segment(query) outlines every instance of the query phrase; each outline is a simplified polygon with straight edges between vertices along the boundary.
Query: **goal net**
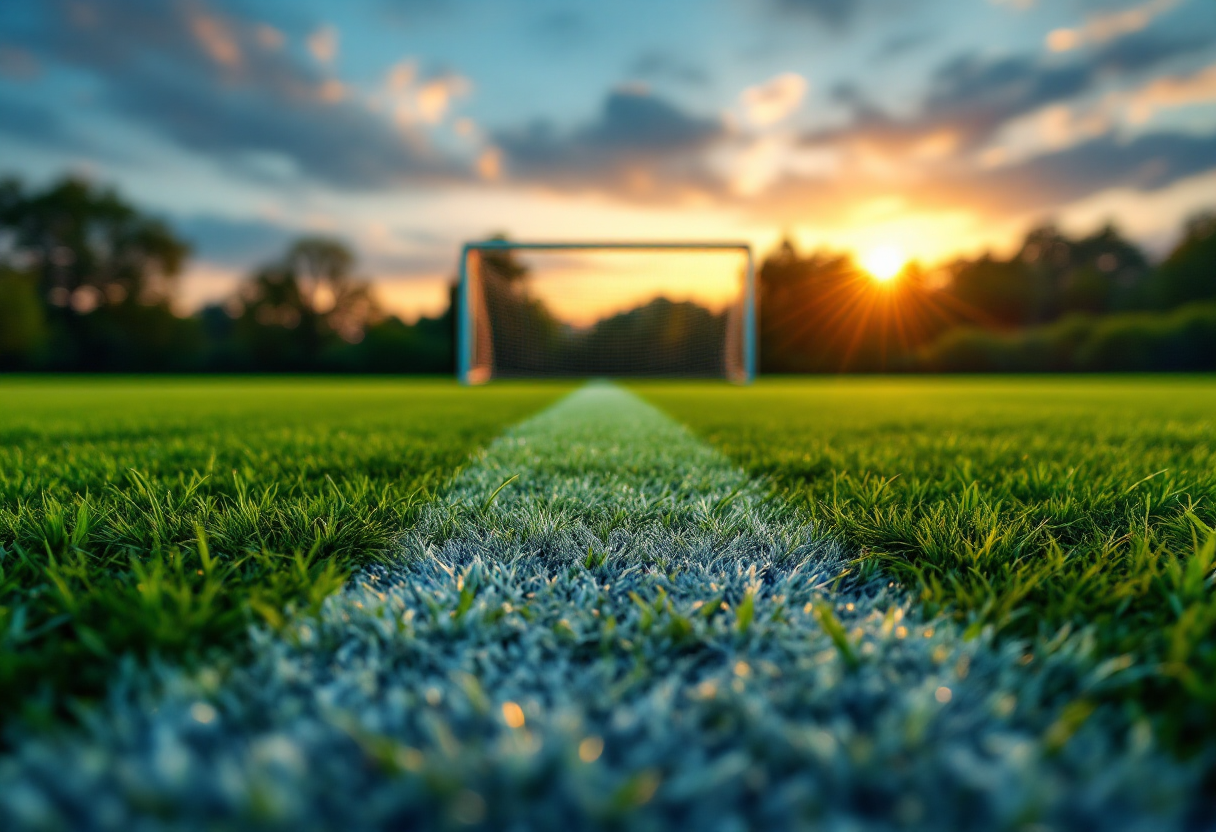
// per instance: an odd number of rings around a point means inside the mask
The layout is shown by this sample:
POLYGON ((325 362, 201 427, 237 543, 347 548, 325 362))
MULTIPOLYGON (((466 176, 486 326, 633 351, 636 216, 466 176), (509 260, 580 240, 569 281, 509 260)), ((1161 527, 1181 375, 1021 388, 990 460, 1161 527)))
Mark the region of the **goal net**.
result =
POLYGON ((458 374, 465 383, 480 384, 494 378, 549 377, 719 377, 742 383, 752 380, 755 364, 755 286, 752 254, 747 243, 528 243, 494 240, 465 245, 460 262, 458 374))

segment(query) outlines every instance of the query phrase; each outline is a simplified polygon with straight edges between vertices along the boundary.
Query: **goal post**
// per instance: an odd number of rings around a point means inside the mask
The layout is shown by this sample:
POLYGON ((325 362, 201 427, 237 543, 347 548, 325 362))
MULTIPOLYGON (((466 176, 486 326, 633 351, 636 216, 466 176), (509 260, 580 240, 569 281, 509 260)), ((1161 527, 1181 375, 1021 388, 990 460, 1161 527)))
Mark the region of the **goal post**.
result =
POLYGON ((463 384, 481 384, 498 377, 722 377, 741 384, 753 381, 757 367, 756 276, 750 243, 716 241, 694 242, 523 242, 495 239, 465 243, 460 251, 457 303, 457 376, 463 384), (547 258, 557 265, 546 270, 535 267, 547 258), (638 259, 654 256, 652 265, 638 259))

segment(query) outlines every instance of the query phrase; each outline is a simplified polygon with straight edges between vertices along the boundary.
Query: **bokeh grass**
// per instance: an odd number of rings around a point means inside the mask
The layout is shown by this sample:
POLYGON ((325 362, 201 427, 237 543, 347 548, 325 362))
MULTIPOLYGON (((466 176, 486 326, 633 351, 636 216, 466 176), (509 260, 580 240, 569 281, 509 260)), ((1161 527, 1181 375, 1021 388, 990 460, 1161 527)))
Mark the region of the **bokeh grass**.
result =
POLYGON ((1216 738, 1216 596, 1213 592, 1216 508, 1216 377, 1042 377, 1012 378, 768 380, 745 390, 705 384, 638 384, 638 391, 712 441, 752 473, 769 478, 780 498, 797 503, 858 553, 858 569, 884 568, 917 593, 929 613, 947 612, 977 628, 991 625, 1007 638, 1027 640, 1026 663, 1063 631, 1091 630, 1098 658, 1118 664, 1125 683, 1102 694, 1136 714, 1148 715, 1184 750, 1216 738))
POLYGON ((126 658, 188 660, 213 647, 238 648, 250 621, 280 625, 291 610, 316 610, 356 566, 383 553, 409 526, 418 508, 480 443, 564 393, 561 385, 502 385, 467 391, 448 381, 287 379, 89 379, 11 378, 0 380, 0 713, 36 721, 56 718, 72 701, 100 694, 116 662, 126 658))

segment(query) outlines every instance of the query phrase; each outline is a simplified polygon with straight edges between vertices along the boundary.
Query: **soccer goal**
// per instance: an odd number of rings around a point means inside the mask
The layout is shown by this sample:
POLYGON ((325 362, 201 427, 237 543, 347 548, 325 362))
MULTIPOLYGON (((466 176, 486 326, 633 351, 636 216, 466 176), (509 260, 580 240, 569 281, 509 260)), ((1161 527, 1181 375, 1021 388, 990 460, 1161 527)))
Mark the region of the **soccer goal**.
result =
POLYGON ((720 377, 739 383, 751 382, 756 370, 756 315, 754 263, 750 244, 734 242, 519 242, 497 239, 464 244, 459 265, 458 376, 466 384, 480 384, 495 378, 588 377, 720 377))

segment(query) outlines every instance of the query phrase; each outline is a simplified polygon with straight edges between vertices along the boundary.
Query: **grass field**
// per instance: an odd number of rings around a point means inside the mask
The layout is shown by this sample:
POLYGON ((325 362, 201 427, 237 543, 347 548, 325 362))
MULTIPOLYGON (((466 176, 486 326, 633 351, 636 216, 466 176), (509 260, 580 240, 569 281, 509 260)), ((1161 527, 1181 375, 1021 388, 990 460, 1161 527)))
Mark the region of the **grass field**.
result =
POLYGON ((344 381, 265 379, 10 379, 0 380, 0 713, 11 715, 20 707, 33 720, 61 709, 65 695, 97 695, 122 655, 179 659, 216 645, 238 647, 251 620, 280 624, 288 609, 312 610, 340 586, 352 569, 383 552, 409 525, 419 505, 458 469, 470 452, 506 427, 556 399, 566 387, 504 385, 465 391, 449 381, 344 381))
MULTIPOLYGON (((970 626, 991 625, 1005 636, 1028 639, 1027 663, 1066 631, 1088 630, 1100 657, 1120 666, 1124 683, 1104 690, 1134 713, 1149 712, 1177 745, 1194 748, 1216 738, 1216 604, 1212 526, 1216 525, 1216 379, 1208 377, 1007 378, 766 380, 746 390, 690 385, 640 386, 641 393, 702 434, 752 473, 770 480, 782 500, 799 506, 859 555, 859 568, 885 569, 916 593, 930 615, 944 610, 970 626)), ((1077 714, 1090 712, 1095 704, 1078 691, 1077 714)))
POLYGON ((26 712, 0 765, 0 819, 24 828, 171 826, 175 828, 388 828, 424 824, 621 828, 1062 829, 1205 829, 1213 758, 1216 603, 1212 602, 1216 380, 1203 378, 769 379, 747 389, 707 383, 630 385, 673 419, 616 387, 505 384, 467 391, 436 381, 7 380, 0 419, 4 694, 26 712), (103 693, 74 730, 42 732, 67 696, 103 693))

